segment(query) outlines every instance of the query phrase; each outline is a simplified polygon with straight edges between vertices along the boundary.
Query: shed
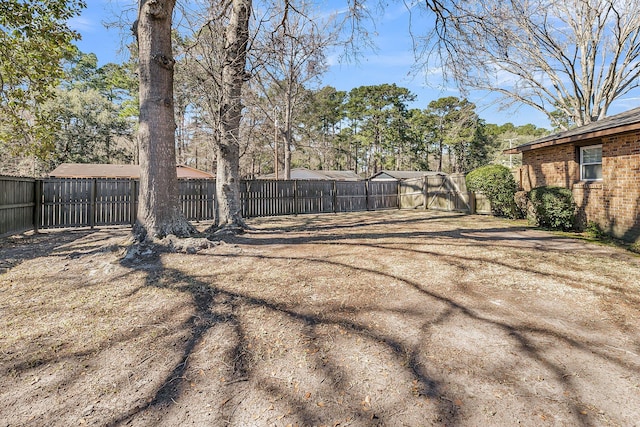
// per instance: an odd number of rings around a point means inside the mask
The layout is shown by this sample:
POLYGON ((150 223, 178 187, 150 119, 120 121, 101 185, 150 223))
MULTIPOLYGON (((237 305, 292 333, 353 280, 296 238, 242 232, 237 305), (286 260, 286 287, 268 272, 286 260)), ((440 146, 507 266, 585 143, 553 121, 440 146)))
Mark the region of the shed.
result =
POLYGON ((395 171, 383 170, 371 176, 370 179, 372 181, 400 181, 419 178, 426 176, 447 175, 442 172, 426 171, 395 171))
MULTIPOLYGON (((324 180, 347 181, 359 181, 363 179, 352 171, 322 170, 310 170, 306 168, 293 168, 290 173, 291 179, 294 180, 324 180)), ((264 180, 271 180, 275 179, 275 173, 258 176, 257 179, 264 180)), ((279 174, 281 178, 284 174, 279 174)))
MULTIPOLYGON (((121 178, 140 179, 140 169, 139 165, 96 164, 95 164, 63 163, 48 174, 53 178, 121 178)), ((177 165, 176 170, 178 179, 214 179, 213 175, 203 171, 183 165, 177 165)))
POLYGON ((636 108, 569 131, 557 133, 505 151, 506 154, 522 154, 521 181, 522 188, 528 191, 539 186, 558 186, 571 189, 578 208, 579 217, 585 224, 592 221, 600 225, 605 231, 614 236, 630 242, 640 242, 640 108, 636 108))

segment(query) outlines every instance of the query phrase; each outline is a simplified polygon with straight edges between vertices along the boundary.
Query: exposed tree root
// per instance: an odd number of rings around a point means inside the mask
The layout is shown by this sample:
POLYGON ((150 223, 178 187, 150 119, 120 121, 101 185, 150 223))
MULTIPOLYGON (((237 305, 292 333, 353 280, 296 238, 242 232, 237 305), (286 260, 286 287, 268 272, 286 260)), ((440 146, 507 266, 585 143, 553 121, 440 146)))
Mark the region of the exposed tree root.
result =
POLYGON ((213 248, 219 244, 200 234, 190 237, 183 238, 173 235, 169 235, 163 238, 151 238, 147 237, 141 240, 132 234, 129 239, 124 245, 125 249, 122 262, 135 264, 143 262, 155 261, 161 253, 180 253, 193 254, 205 249, 213 248))
POLYGON ((206 229, 204 232, 210 240, 217 240, 223 237, 239 235, 250 229, 250 227, 240 218, 236 218, 235 221, 222 224, 215 224, 206 229))

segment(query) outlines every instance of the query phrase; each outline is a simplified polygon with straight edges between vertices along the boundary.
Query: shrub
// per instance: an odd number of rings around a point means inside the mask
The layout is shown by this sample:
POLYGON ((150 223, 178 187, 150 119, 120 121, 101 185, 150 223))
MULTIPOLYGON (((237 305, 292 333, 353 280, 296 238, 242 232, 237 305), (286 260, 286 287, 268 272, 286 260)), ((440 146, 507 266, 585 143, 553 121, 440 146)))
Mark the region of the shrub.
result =
POLYGON ((593 221, 589 221, 584 231, 585 231, 586 234, 595 239, 601 240, 607 238, 607 234, 604 232, 599 224, 593 221))
POLYGON ((518 210, 518 216, 521 218, 533 218, 534 214, 533 212, 531 203, 528 196, 528 192, 524 191, 517 191, 514 195, 514 199, 516 206, 518 210))
POLYGON ((512 218, 518 218, 518 209, 514 200, 514 195, 517 189, 517 185, 510 170, 506 167, 501 165, 488 165, 476 169, 470 172, 466 177, 466 183, 469 191, 480 192, 487 197, 491 205, 492 213, 497 216, 502 216, 512 218))
POLYGON ((547 186, 532 189, 529 193, 529 197, 535 217, 535 222, 538 226, 553 229, 569 230, 575 228, 576 208, 571 190, 561 187, 547 186))

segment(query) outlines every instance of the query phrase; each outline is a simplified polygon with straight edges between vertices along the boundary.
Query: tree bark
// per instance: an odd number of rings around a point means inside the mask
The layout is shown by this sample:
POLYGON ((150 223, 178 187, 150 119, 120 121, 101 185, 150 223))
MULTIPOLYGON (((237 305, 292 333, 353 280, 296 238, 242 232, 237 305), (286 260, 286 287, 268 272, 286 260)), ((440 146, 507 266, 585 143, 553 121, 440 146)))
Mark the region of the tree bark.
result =
POLYGON ((243 106, 241 96, 243 87, 247 77, 245 69, 246 63, 247 46, 249 39, 249 22, 251 11, 251 0, 232 0, 231 14, 228 26, 225 33, 225 40, 223 60, 219 134, 217 152, 217 222, 218 228, 244 228, 245 224, 242 218, 240 195, 239 156, 239 136, 241 116, 243 106))
POLYGON ((134 236, 141 241, 147 238, 161 238, 170 234, 185 237, 196 231, 185 219, 180 209, 175 154, 175 126, 173 96, 173 71, 175 62, 172 56, 171 27, 175 0, 140 0, 137 20, 134 26, 139 52, 140 109, 138 134, 140 169, 140 193, 137 222, 134 228, 134 236))

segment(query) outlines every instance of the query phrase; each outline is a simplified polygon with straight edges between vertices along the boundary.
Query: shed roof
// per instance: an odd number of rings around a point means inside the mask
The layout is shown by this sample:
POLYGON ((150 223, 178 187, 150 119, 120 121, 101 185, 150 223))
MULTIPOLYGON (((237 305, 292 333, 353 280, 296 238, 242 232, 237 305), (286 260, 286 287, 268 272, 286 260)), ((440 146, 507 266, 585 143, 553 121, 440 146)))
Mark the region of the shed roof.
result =
POLYGON ((431 175, 445 175, 441 172, 427 171, 394 171, 384 170, 375 174, 370 177, 371 180, 403 180, 416 178, 420 178, 424 176, 431 175))
MULTIPOLYGON (((49 173, 49 177, 62 178, 126 178, 139 179, 140 175, 140 169, 139 165, 94 164, 63 163, 49 173)), ((210 179, 215 177, 211 174, 197 169, 182 165, 177 165, 176 170, 178 179, 210 179)))
POLYGON ((323 170, 319 171, 316 171, 328 177, 329 179, 341 181, 359 181, 363 178, 351 170, 346 171, 330 170, 323 170))
MULTIPOLYGON (((358 181, 363 179, 352 171, 321 170, 310 170, 306 168, 293 168, 290 172, 291 179, 298 180, 326 180, 349 181, 358 181)), ((275 173, 268 174, 259 176, 258 179, 275 179, 275 173)))
POLYGON ((504 151, 505 154, 516 154, 535 149, 573 142, 598 138, 633 131, 640 130, 640 107, 622 113, 599 120, 590 124, 566 131, 553 134, 504 151))

